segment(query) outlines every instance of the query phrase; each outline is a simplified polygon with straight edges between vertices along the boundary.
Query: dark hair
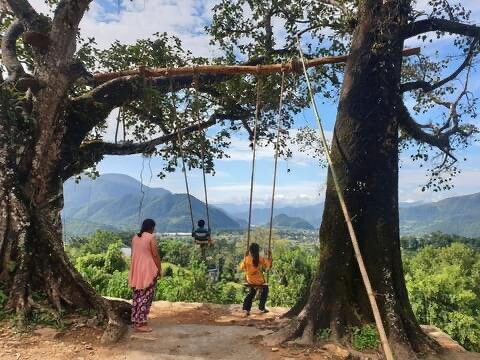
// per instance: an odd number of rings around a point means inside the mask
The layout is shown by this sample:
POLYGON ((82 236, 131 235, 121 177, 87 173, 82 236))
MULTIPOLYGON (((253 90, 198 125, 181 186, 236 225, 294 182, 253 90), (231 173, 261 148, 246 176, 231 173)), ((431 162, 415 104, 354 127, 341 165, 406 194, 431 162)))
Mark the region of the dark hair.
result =
POLYGON ((260 248, 258 244, 256 243, 252 243, 251 245, 250 243, 249 250, 251 257, 252 255, 253 261, 253 265, 256 267, 260 266, 259 265, 259 252, 260 248))
POLYGON ((150 219, 145 219, 142 224, 140 232, 136 234, 140 237, 145 232, 149 232, 154 230, 155 226, 156 225, 154 220, 150 219))
POLYGON ((200 227, 204 227, 205 225, 205 221, 203 220, 199 220, 198 223, 199 228, 200 227))

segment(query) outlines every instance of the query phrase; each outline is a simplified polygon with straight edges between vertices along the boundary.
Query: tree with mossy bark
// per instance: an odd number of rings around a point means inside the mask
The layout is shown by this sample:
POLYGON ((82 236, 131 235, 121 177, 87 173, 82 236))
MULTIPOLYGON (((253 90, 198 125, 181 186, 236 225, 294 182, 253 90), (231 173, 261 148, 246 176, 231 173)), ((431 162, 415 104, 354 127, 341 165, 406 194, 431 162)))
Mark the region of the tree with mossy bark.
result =
MULTIPOLYGON (((265 58, 271 58, 296 55, 295 34, 303 34, 308 56, 323 54, 336 54, 339 49, 349 54, 346 65, 317 70, 312 76, 327 75, 334 85, 341 83, 336 121, 333 137, 331 155, 361 248, 389 341, 398 359, 413 359, 420 353, 438 350, 438 346, 422 332, 413 314, 406 289, 400 253, 398 198, 399 152, 409 148, 414 160, 426 161, 430 166, 430 177, 423 189, 437 191, 452 187, 452 179, 459 171, 456 153, 476 139, 479 129, 475 126, 476 102, 469 85, 471 71, 479 51, 480 27, 471 24, 469 11, 460 4, 431 0, 425 10, 415 10, 416 3, 410 0, 375 0, 273 1, 240 1, 224 1, 215 7, 214 18, 210 31, 227 53, 255 53, 261 49, 265 58), (421 55, 418 59, 402 61, 401 51, 408 40, 417 38, 425 43, 451 35, 461 60, 427 58, 421 55), (272 24, 282 24, 287 33, 280 39, 272 24), (409 110, 405 104, 406 100, 413 100, 415 106, 409 110), (430 119, 434 107, 442 115, 430 119)), ((268 339, 269 344, 292 340, 307 344, 315 341, 315 335, 327 328, 331 338, 342 342, 348 341, 350 329, 375 322, 373 316, 332 179, 330 170, 327 182, 325 206, 320 232, 320 262, 309 292, 289 313, 296 320, 268 339)), ((328 98, 336 88, 319 84, 317 90, 328 98)), ((306 145, 316 144, 310 140, 306 145)))

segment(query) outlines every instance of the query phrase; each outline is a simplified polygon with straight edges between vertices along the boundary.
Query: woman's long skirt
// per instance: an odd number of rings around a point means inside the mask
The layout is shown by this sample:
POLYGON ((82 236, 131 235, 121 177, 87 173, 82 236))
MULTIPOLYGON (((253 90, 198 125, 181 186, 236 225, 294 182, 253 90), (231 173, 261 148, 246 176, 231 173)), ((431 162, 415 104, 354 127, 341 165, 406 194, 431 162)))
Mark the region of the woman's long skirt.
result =
POLYGON ((143 289, 134 289, 132 308, 131 316, 131 320, 134 326, 138 327, 146 325, 147 321, 147 317, 150 311, 150 308, 154 297, 157 279, 155 278, 151 284, 147 288, 143 289))

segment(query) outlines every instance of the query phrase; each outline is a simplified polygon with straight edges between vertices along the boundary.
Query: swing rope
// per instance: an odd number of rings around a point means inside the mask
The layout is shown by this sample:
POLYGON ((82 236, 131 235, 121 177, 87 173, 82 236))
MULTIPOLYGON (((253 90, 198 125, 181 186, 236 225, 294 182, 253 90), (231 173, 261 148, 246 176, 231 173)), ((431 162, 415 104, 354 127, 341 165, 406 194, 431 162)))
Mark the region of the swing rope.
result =
MULTIPOLYGON (((277 176, 278 160, 280 149, 280 137, 282 129, 282 115, 283 101, 284 87, 285 73, 286 72, 282 71, 280 93, 278 115, 277 131, 275 148, 274 163, 273 183, 272 188, 271 206, 270 213, 269 235, 268 242, 268 251, 270 257, 272 244, 273 222, 273 218, 275 201, 276 183, 277 176)), ((268 278, 268 272, 267 275, 268 278)))
POLYGON ((256 102, 255 117, 253 135, 253 139, 252 148, 253 152, 252 161, 252 166, 250 187, 249 208, 248 222, 247 235, 247 251, 249 250, 251 234, 251 229, 252 207, 253 198, 254 182, 255 173, 256 153, 257 131, 258 123, 260 115, 260 97, 261 81, 260 77, 257 77, 256 92, 256 102))
MULTIPOLYGON (((142 153, 142 165, 140 174, 140 178, 141 186, 140 185, 141 198, 139 203, 138 214, 138 221, 140 224, 143 208, 143 204, 145 199, 145 195, 144 184, 143 174, 145 167, 145 157, 148 156, 149 158, 149 164, 151 175, 152 175, 150 163, 152 154, 147 155, 146 153, 142 153)), ((148 104, 145 95, 144 98, 144 102, 146 103, 145 107, 147 108, 149 115, 152 110, 152 93, 151 80, 144 77, 143 80, 145 89, 149 88, 148 95, 148 104)), ((125 128, 124 129, 124 143, 125 141, 125 128)), ((120 108, 118 115, 120 119, 120 108)), ((118 130, 118 120, 117 122, 117 132, 118 130)), ((123 122, 124 126, 125 126, 125 122, 123 122)))
MULTIPOLYGON (((201 146, 201 153, 202 171, 204 187, 204 191, 205 201, 206 212, 207 228, 210 233, 210 229, 211 231, 210 222, 209 208, 208 199, 208 195, 206 179, 205 162, 204 158, 205 154, 205 146, 204 141, 205 143, 205 138, 203 137, 202 143, 201 146)), ((203 135, 204 137, 205 135, 203 131, 203 135)))
POLYGON ((121 111, 121 107, 118 108, 118 113, 116 121, 117 121, 116 124, 115 136, 114 139, 116 145, 118 142, 118 138, 119 126, 122 118, 121 115, 122 115, 121 111))
POLYGON ((198 130, 201 136, 200 150, 201 152, 201 162, 203 181, 204 194, 207 225, 207 228, 210 234, 211 229, 210 224, 210 219, 208 199, 208 195, 206 178, 205 163, 205 155, 206 135, 205 130, 202 129, 201 124, 201 120, 199 107, 198 100, 198 96, 199 78, 195 71, 196 66, 194 66, 193 74, 194 73, 193 79, 194 91, 194 105, 195 103, 194 111, 194 115, 196 119, 198 126, 198 130))
POLYGON ((309 94, 310 100, 320 132, 320 139, 325 151, 327 160, 336 191, 346 223, 360 271, 368 296, 385 356, 387 360, 394 360, 393 354, 388 341, 382 320, 371 284, 368 276, 355 231, 352 222, 339 182, 330 153, 330 148, 325 135, 322 123, 316 103, 309 78, 306 64, 303 52, 301 48, 299 36, 297 34, 297 44, 309 94))
POLYGON ((182 128, 180 123, 179 125, 179 121, 174 121, 178 119, 176 109, 176 105, 175 98, 173 90, 173 83, 170 77, 170 89, 172 101, 172 114, 174 122, 177 128, 177 140, 181 159, 182 163, 182 168, 187 195, 192 231, 193 232, 195 228, 194 222, 193 211, 192 205, 187 174, 185 158, 184 152, 182 144, 182 134, 181 130, 182 128))

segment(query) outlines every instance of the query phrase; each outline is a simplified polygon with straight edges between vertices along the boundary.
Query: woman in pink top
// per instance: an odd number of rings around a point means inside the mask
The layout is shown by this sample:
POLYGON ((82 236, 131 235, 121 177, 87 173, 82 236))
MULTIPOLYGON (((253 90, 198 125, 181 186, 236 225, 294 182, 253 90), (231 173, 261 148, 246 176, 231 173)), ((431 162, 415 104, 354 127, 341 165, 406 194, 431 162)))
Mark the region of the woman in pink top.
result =
POLYGON ((154 296, 156 283, 161 274, 161 262, 154 234, 155 222, 151 219, 145 219, 142 224, 141 231, 133 237, 131 247, 132 251, 131 262, 131 266, 129 274, 129 285, 134 291, 131 317, 133 325, 136 331, 141 332, 152 332, 151 328, 147 326, 147 319, 154 296))

